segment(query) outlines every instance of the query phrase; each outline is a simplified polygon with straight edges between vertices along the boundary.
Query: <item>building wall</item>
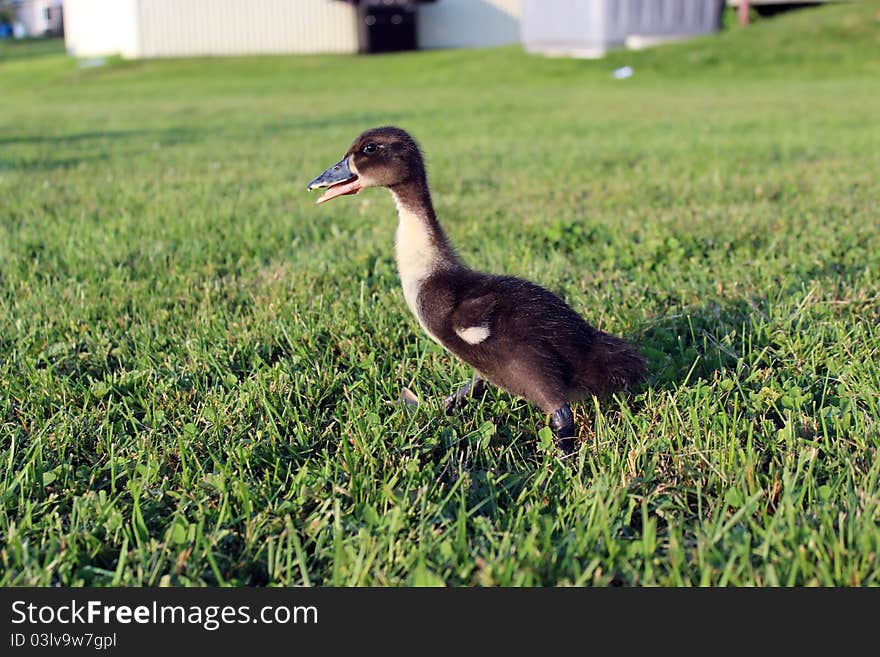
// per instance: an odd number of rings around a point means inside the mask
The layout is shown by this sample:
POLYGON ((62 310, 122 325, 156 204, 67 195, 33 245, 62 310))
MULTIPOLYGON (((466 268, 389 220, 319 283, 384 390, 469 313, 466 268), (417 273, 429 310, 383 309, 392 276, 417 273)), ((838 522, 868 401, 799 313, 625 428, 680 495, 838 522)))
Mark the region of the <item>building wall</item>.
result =
POLYGON ((355 53, 358 49, 355 10, 351 5, 333 0, 65 0, 65 19, 68 26, 67 43, 68 51, 77 56, 95 56, 119 53, 128 58, 287 53, 355 53))
POLYGON ((418 43, 420 48, 476 48, 520 43, 520 19, 522 8, 522 0, 438 0, 434 3, 420 6, 418 10, 418 43))
POLYGON ((62 17, 61 0, 19 0, 17 16, 24 26, 27 36, 36 37, 60 32, 62 25, 62 17), (50 11, 50 18, 46 18, 45 12, 48 7, 50 11))
POLYGON ((689 36, 708 33, 717 30, 721 3, 717 0, 668 0, 664 2, 644 3, 637 0, 604 0, 600 3, 601 18, 607 38, 612 42, 623 41, 630 35, 648 35, 653 36, 664 35, 689 36))
POLYGON ((576 52, 583 56, 598 56, 603 53, 605 45, 602 18, 602 0, 524 0, 522 24, 522 39, 527 51, 557 54, 576 52))
POLYGON ((281 53, 353 53, 359 50, 354 8, 348 4, 333 0, 188 0, 138 0, 138 19, 140 39, 139 57, 203 55, 235 55, 281 53))
POLYGON ((93 57, 120 54, 126 57, 138 57, 137 20, 137 0, 64 0, 65 43, 68 53, 78 57, 93 57))
POLYGON ((721 0, 604 0, 523 0, 522 39, 527 51, 590 57, 601 56, 609 49, 627 45, 637 47, 709 33, 718 30, 721 0))

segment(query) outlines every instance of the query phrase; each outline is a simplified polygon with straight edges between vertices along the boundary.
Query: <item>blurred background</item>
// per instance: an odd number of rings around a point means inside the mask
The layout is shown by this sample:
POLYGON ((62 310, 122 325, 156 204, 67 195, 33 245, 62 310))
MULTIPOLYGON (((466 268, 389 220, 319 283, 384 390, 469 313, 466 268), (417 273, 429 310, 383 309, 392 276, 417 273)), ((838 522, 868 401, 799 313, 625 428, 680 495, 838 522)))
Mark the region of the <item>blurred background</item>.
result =
POLYGON ((437 48, 476 48, 522 43, 530 52, 598 58, 611 48, 637 48, 717 31, 735 12, 735 20, 744 25, 755 17, 824 4, 831 0, 527 0, 187 0, 0 0, 0 38, 64 37, 68 52, 79 57, 120 54, 129 58, 274 53, 368 53, 437 48))

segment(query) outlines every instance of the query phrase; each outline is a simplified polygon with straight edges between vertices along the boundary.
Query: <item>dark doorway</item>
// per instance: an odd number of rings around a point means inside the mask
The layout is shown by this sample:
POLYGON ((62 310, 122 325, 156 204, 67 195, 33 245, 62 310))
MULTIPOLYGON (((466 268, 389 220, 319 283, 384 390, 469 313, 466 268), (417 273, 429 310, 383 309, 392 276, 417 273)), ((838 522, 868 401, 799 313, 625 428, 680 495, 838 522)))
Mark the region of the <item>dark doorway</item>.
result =
POLYGON ((414 50, 417 46, 416 25, 416 10, 414 6, 399 5, 393 6, 382 6, 367 4, 363 4, 358 7, 361 52, 374 53, 414 50))

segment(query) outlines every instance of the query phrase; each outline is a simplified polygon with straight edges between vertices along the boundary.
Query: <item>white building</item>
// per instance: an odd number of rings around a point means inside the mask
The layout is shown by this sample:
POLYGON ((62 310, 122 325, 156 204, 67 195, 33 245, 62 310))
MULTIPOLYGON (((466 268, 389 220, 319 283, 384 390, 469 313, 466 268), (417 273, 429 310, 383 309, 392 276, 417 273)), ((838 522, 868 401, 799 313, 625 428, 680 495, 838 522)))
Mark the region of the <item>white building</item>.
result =
POLYGON ((14 0, 13 5, 16 9, 21 36, 36 37, 61 34, 62 29, 62 0, 14 0))
MULTIPOLYGON (((68 52, 79 57, 119 54, 127 58, 286 53, 356 53, 363 47, 364 20, 354 3, 337 0, 65 0, 65 36, 68 52)), ((416 44, 421 48, 481 47, 518 43, 520 36, 519 19, 523 0, 436 0, 418 7, 416 17, 416 44)))
POLYGON ((637 48, 709 34, 719 29, 723 0, 577 0, 523 0, 522 17, 522 42, 528 52, 593 58, 602 56, 609 50, 622 47, 637 48))
POLYGON ((421 48, 476 48, 516 44, 520 42, 520 22, 523 0, 439 0, 435 3, 425 5, 419 8, 418 25, 418 43, 421 48))

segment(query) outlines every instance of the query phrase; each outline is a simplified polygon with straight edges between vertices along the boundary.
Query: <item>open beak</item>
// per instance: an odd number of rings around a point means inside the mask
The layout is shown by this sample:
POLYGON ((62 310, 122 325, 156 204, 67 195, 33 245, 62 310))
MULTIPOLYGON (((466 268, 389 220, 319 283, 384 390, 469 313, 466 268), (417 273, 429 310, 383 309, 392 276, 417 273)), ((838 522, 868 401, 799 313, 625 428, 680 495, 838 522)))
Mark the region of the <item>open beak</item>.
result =
POLYGON ((318 204, 328 201, 339 196, 358 193, 361 189, 357 174, 351 171, 349 164, 349 159, 348 155, 309 183, 308 191, 321 188, 328 188, 316 202, 318 204))

